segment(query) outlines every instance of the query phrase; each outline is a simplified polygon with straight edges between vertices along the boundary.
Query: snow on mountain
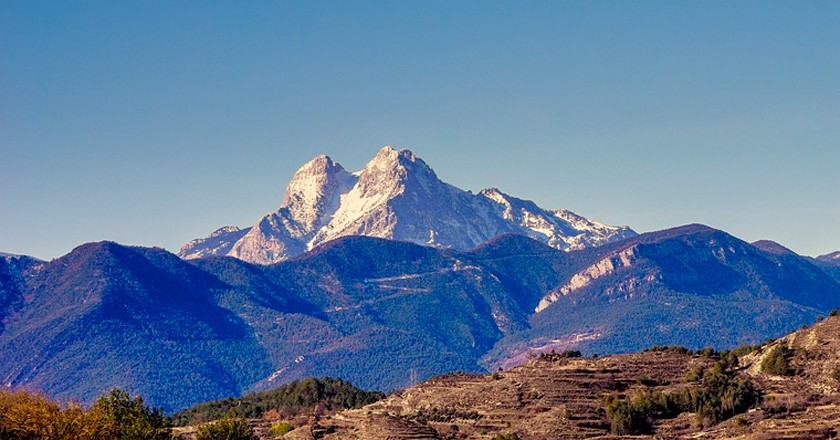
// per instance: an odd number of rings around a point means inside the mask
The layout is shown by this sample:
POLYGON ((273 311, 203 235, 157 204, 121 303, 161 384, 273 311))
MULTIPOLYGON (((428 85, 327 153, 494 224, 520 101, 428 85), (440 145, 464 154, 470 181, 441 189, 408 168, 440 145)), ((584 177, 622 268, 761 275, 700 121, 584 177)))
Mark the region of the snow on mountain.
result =
POLYGON ((182 258, 191 259, 201 258, 216 255, 227 255, 230 251, 234 244, 250 231, 251 228, 241 229, 235 226, 225 226, 213 232, 206 238, 195 239, 182 246, 179 254, 182 258))
POLYGON ((576 250, 599 245, 635 235, 633 231, 626 227, 620 227, 610 226, 589 220, 568 210, 561 209, 553 210, 546 210, 539 207, 533 202, 516 198, 503 193, 495 188, 482 190, 479 194, 497 203, 502 208, 501 217, 519 226, 525 234, 552 247, 563 250, 576 250))
POLYGON ((182 258, 198 258, 214 255, 226 255, 261 264, 268 264, 294 257, 318 245, 342 236, 361 235, 399 240, 445 248, 468 249, 496 236, 507 233, 522 233, 558 249, 569 250, 585 248, 636 235, 630 228, 606 225, 588 220, 568 210, 546 210, 529 201, 509 196, 496 189, 486 189, 477 194, 459 189, 440 180, 432 169, 421 159, 408 150, 383 147, 362 170, 350 173, 327 156, 318 156, 297 171, 288 185, 280 209, 265 215, 251 228, 224 227, 207 238, 194 240, 184 245, 179 254, 182 258))

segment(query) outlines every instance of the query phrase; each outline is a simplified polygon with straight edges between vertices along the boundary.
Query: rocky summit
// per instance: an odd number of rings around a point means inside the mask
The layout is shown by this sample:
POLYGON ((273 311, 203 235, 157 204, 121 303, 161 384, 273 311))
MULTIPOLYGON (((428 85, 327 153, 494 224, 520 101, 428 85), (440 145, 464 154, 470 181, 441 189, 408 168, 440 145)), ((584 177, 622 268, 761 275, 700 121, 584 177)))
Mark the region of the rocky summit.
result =
POLYGON ((541 208, 533 202, 512 197, 494 188, 474 194, 443 182, 425 162, 409 150, 383 147, 362 170, 350 173, 326 155, 319 156, 302 166, 294 175, 288 185, 279 209, 265 215, 249 228, 226 226, 204 238, 193 240, 182 247, 178 256, 189 259, 225 255, 260 264, 269 264, 289 259, 326 242, 342 236, 359 235, 399 240, 437 247, 467 250, 501 234, 519 232, 559 250, 575 250, 599 245, 636 235, 630 228, 604 225, 563 209, 549 210, 541 208))

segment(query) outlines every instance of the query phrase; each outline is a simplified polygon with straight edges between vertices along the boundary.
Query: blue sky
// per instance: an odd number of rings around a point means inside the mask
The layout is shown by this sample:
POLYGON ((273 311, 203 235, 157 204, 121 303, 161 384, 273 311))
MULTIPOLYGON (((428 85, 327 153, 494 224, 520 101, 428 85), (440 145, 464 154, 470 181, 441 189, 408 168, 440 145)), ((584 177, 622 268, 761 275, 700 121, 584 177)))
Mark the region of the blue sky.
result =
POLYGON ((491 186, 550 208, 568 208, 590 218, 647 231, 698 221, 748 240, 770 238, 811 256, 840 248, 840 2, 294 2, 19 2, 0 2, 0 250, 52 259, 87 241, 105 240, 177 249, 184 242, 226 224, 248 225, 280 204, 284 186, 298 166, 324 152, 351 170, 360 168, 383 145, 411 148, 449 182, 472 191, 491 186))

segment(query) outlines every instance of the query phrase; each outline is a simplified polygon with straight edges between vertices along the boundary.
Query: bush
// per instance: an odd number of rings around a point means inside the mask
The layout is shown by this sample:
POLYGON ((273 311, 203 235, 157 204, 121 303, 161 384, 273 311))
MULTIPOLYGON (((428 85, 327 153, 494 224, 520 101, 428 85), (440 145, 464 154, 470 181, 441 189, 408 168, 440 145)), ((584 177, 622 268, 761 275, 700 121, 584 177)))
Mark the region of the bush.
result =
POLYGON ((196 440, 258 440, 253 431, 246 420, 227 416, 219 420, 202 425, 197 431, 196 436, 196 440))
POLYGON ((286 422, 280 421, 272 424, 269 431, 272 436, 276 437, 280 437, 293 430, 294 428, 292 425, 286 422))
POLYGON ((497 434, 493 436, 491 440, 520 440, 520 437, 515 433, 507 433, 505 434, 497 434))
POLYGON ((771 350, 768 354, 762 361, 760 367, 762 372, 770 374, 782 376, 791 374, 791 370, 787 358, 789 355, 789 351, 786 347, 778 346, 771 350))
POLYGON ((689 371, 686 376, 685 379, 686 382, 699 382, 702 380, 705 369, 701 366, 696 366, 689 371))

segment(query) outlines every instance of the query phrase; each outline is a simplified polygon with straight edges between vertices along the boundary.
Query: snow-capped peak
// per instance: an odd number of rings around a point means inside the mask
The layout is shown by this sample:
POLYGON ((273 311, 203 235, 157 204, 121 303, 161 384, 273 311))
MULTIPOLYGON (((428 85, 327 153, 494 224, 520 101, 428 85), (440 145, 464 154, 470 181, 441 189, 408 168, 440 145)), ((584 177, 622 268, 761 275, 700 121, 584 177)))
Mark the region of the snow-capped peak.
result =
POLYGON ((242 230, 238 227, 233 225, 226 225, 212 232, 209 236, 210 238, 216 237, 234 232, 236 232, 242 230))
POLYGON ((421 159, 408 149, 397 150, 387 145, 381 149, 371 161, 367 163, 364 169, 359 172, 360 184, 365 192, 375 191, 380 192, 392 192, 412 177, 426 184, 430 180, 438 180, 433 170, 421 159))
POLYGON ((349 173, 340 165, 325 155, 321 155, 303 165, 294 175, 288 185, 280 209, 287 211, 289 219, 303 226, 304 232, 311 232, 326 223, 339 206, 341 194, 345 193, 350 190, 357 181, 357 177, 349 173))
POLYGON ((409 241, 421 244, 466 250, 503 233, 523 233, 559 249, 568 250, 597 245, 635 234, 628 227, 613 227, 590 221, 567 210, 550 211, 540 208, 533 202, 510 196, 495 188, 487 189, 475 194, 459 189, 440 180, 428 164, 409 150, 385 146, 359 171, 350 173, 327 156, 321 155, 303 165, 294 175, 288 185, 279 209, 264 216, 253 227, 241 230, 234 227, 223 228, 206 239, 193 240, 182 248, 180 255, 185 258, 197 258, 212 255, 229 255, 253 262, 266 264, 287 259, 327 241, 346 235, 363 235, 409 241))
POLYGON ((600 223, 591 221, 568 210, 546 210, 537 206, 534 202, 517 198, 504 193, 495 187, 480 191, 479 195, 493 201, 498 205, 499 213, 504 219, 514 223, 523 228, 526 234, 553 247, 564 250, 573 250, 585 248, 634 235, 634 232, 625 226, 621 227, 608 226, 600 223))

